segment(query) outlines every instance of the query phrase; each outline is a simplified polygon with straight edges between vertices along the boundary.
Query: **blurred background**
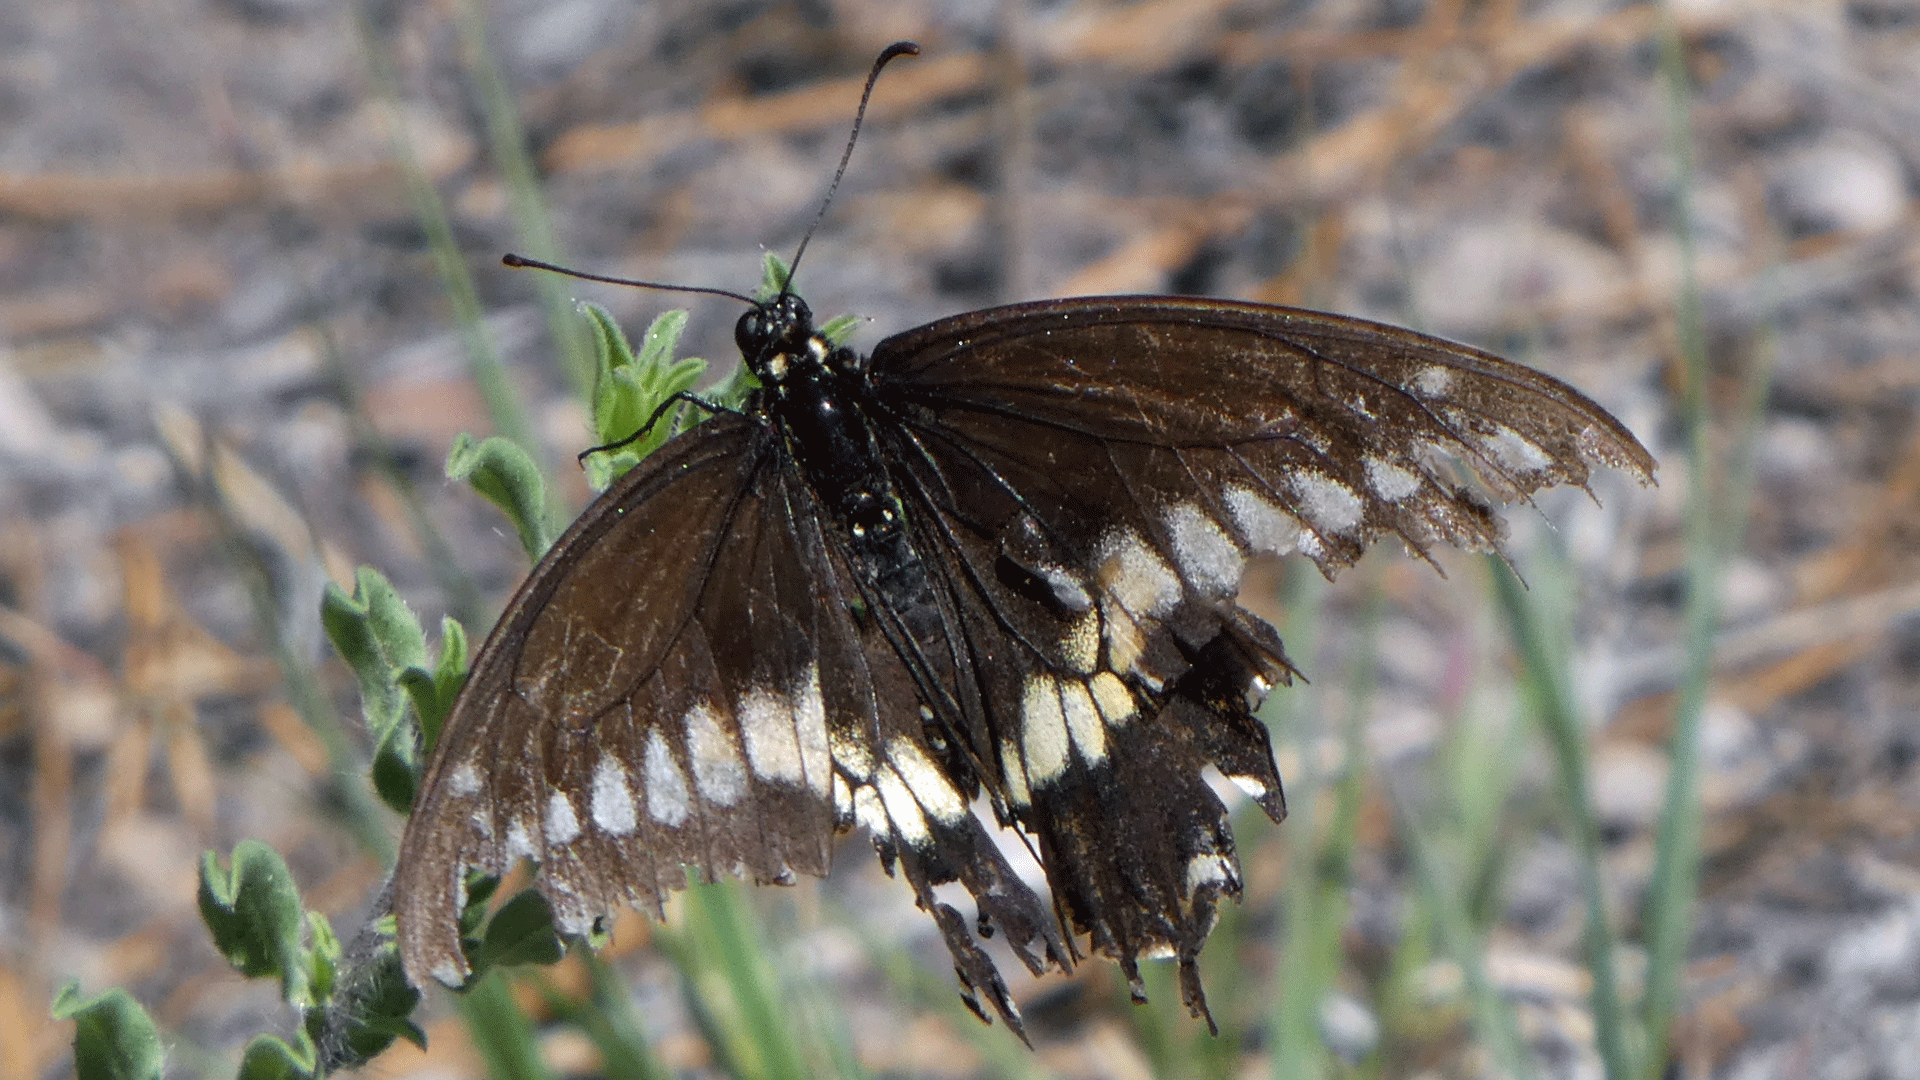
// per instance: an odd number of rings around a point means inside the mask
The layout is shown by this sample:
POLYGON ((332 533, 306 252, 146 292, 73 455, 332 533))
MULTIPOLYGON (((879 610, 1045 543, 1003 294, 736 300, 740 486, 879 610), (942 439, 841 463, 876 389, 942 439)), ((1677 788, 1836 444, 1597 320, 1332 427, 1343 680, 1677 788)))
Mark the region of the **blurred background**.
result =
MULTIPOLYGON (((479 639, 527 564, 502 517, 441 468, 455 434, 509 432, 529 445, 577 510, 591 355, 575 296, 607 306, 636 334, 667 307, 692 308, 683 350, 729 367, 736 305, 508 272, 497 259, 512 249, 603 272, 747 291, 766 252, 790 254, 819 207, 869 64, 895 38, 923 46, 881 80, 857 154, 796 279, 816 312, 868 318, 855 344, 990 303, 1099 291, 1200 293, 1335 310, 1439 333, 1550 371, 1616 411, 1662 462, 1657 489, 1612 476, 1510 511, 1523 592, 1493 564, 1448 553, 1434 570, 1385 548, 1331 585, 1284 563, 1252 577, 1244 601, 1276 622, 1309 679, 1268 705, 1295 815, 1282 827, 1240 818, 1247 891, 1201 958, 1220 1037, 1186 1017, 1164 972, 1140 1008, 1107 963, 1016 986, 1037 1050, 964 1014, 931 923, 851 836, 829 882, 720 894, 751 912, 761 979, 799 1072, 757 1052, 686 914, 620 922, 604 970, 575 958, 516 980, 518 1075, 1920 1077, 1920 279, 1920 4, 1910 0, 1205 0, 379 1, 55 0, 0 8, 0 1080, 68 1073, 73 1026, 47 1017, 59 986, 128 987, 162 1030, 168 1076, 230 1075, 248 1038, 294 1025, 273 984, 242 979, 211 946, 193 905, 199 855, 253 836, 284 853, 305 903, 353 937, 382 883, 399 819, 366 815, 365 743, 353 681, 320 634, 320 593, 368 563, 391 578, 430 628, 452 613, 479 639)), ((430 1047, 397 1046, 369 1067, 386 1078, 514 1072, 443 990, 421 1012, 430 1047)))

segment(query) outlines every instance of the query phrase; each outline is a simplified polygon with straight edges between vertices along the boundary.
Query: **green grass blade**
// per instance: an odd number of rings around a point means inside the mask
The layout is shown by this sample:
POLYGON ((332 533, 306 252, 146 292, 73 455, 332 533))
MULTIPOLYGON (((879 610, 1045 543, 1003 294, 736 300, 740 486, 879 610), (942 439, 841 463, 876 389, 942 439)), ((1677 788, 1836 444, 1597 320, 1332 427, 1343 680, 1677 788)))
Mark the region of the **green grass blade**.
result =
POLYGON ((673 1074, 656 1056, 634 1007, 630 990, 615 969, 590 949, 579 949, 576 954, 590 976, 587 998, 578 1001, 559 992, 543 977, 536 982, 553 1013, 580 1027, 600 1052, 602 1074, 610 1080, 671 1080, 673 1074))
MULTIPOLYGON (((1325 696, 1311 687, 1298 686, 1269 700, 1279 713, 1272 725, 1299 749, 1300 774, 1288 778, 1290 797, 1286 827, 1290 849, 1282 922, 1281 956, 1272 996, 1272 1075, 1279 1080, 1319 1080, 1332 1066, 1319 1026, 1320 1007, 1337 984, 1340 971, 1340 937, 1346 921, 1345 896, 1328 890, 1342 888, 1353 842, 1350 828, 1344 837, 1339 824, 1350 798, 1356 807, 1361 760, 1353 751, 1359 728, 1351 716, 1344 732, 1342 771, 1334 780, 1332 815, 1323 827, 1320 802, 1327 778, 1320 773, 1323 728, 1317 719, 1325 696)), ((1286 607, 1290 615, 1283 637, 1298 657, 1312 657, 1318 646, 1316 628, 1324 621, 1326 588, 1314 575, 1297 571, 1290 579, 1286 607)))
POLYGON ((1585 952, 1593 980, 1592 1001, 1600 1055, 1611 1080, 1625 1080, 1638 1074, 1631 1054, 1626 1010, 1620 996, 1614 964, 1615 940, 1608 916, 1601 876, 1601 848, 1597 815, 1591 800, 1586 728, 1580 717, 1569 682, 1570 657, 1562 625, 1571 608, 1563 563, 1545 559, 1528 569, 1534 580, 1531 592, 1507 565, 1489 556, 1496 594, 1509 618, 1521 657, 1531 700, 1559 770, 1558 785, 1578 866, 1586 909, 1585 952))
POLYGON ((1668 785, 1656 845, 1656 861, 1646 900, 1648 972, 1641 1012, 1649 1049, 1644 1076, 1654 1080, 1664 1072, 1694 918, 1701 856, 1700 749, 1702 716, 1709 697, 1722 570, 1743 543, 1746 506, 1753 482, 1751 448, 1770 380, 1770 338, 1747 377, 1737 414, 1731 417, 1735 435, 1726 459, 1715 459, 1712 442, 1713 419, 1706 389, 1709 377, 1692 212, 1695 173, 1692 149, 1691 87, 1682 38, 1670 5, 1663 4, 1660 36, 1662 71, 1666 85, 1667 137, 1676 172, 1675 227, 1682 276, 1674 316, 1684 382, 1682 414, 1687 429, 1689 498, 1684 525, 1688 587, 1683 615, 1682 662, 1671 735, 1668 785))
POLYGON ((1391 780, 1384 785, 1395 815, 1397 832, 1405 839, 1415 867, 1421 898, 1442 951, 1460 965, 1478 1032, 1482 1042, 1501 1071, 1513 1080, 1533 1080, 1538 1076, 1511 1009, 1492 984, 1483 963, 1484 941, 1471 923, 1458 886, 1446 872, 1420 814, 1411 808, 1391 780))
POLYGON ((507 980, 501 971, 495 970, 482 977, 470 990, 454 997, 456 1007, 466 1022, 474 1048, 487 1064, 487 1075, 493 1080, 551 1080, 552 1074, 540 1055, 536 1032, 530 1020, 514 1001, 507 980))
MULTIPOLYGON (((460 35, 462 60, 480 108, 492 158, 502 176, 524 254, 549 262, 562 262, 534 165, 528 154, 526 136, 515 101, 487 40, 484 10, 470 0, 457 4, 454 21, 460 35)), ((594 364, 590 338, 574 313, 570 286, 562 279, 548 273, 531 275, 542 304, 551 337, 561 357, 562 367, 581 401, 588 400, 593 390, 594 364)))
POLYGON ((684 920, 668 937, 672 953, 688 984, 689 999, 714 1051, 738 1080, 803 1080, 826 1075, 827 1054, 815 1050, 833 1041, 819 1032, 802 1029, 788 1005, 788 994, 769 960, 759 925, 744 897, 741 883, 729 880, 707 885, 692 884, 684 894, 684 920))
MULTIPOLYGON (((486 333, 477 289, 463 253, 459 250, 445 203, 424 171, 407 133, 391 62, 384 45, 361 13, 359 26, 362 49, 376 94, 388 113, 393 157, 401 172, 412 209, 426 237, 437 275, 447 298, 468 361, 469 371, 480 393, 496 432, 535 452, 536 457, 545 458, 545 443, 537 437, 534 427, 486 333)), ((558 505, 550 507, 550 515, 558 512, 558 505)))

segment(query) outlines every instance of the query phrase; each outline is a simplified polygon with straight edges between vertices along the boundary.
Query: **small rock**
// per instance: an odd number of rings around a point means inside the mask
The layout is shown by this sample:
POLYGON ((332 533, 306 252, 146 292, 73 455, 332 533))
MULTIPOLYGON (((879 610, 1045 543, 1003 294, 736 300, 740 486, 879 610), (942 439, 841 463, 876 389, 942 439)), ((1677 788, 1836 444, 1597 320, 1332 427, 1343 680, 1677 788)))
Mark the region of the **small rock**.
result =
POLYGON ((1794 155, 1775 177, 1769 195, 1774 209, 1792 233, 1803 236, 1835 231, 1868 232, 1892 226, 1904 216, 1908 200, 1901 160, 1883 145, 1858 133, 1840 133, 1794 155))
POLYGON ((1319 1007, 1318 1026, 1325 1046, 1350 1064, 1356 1064, 1374 1051, 1380 1039, 1380 1023, 1369 1008, 1351 996, 1340 992, 1331 992, 1322 998, 1319 1007))

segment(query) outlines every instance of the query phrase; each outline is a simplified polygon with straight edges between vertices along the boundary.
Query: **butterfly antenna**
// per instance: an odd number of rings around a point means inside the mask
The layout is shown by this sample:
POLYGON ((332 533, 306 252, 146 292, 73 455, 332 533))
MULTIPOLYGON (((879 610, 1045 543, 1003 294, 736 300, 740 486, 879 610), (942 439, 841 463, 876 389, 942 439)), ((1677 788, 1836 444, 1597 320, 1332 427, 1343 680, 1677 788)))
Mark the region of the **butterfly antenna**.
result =
POLYGON ((825 215, 850 160, 874 86, 884 67, 895 58, 905 55, 919 55, 920 49, 916 43, 909 41, 898 41, 887 47, 878 57, 868 75, 853 125, 837 169, 821 206, 788 266, 788 272, 781 291, 782 296, 788 295, 794 275, 814 232, 825 215))
POLYGON ((680 285, 608 276, 581 271, 507 252, 502 258, 502 263, 508 267, 540 269, 583 280, 656 290, 720 296, 740 301, 751 306, 757 303, 749 296, 723 289, 680 285))

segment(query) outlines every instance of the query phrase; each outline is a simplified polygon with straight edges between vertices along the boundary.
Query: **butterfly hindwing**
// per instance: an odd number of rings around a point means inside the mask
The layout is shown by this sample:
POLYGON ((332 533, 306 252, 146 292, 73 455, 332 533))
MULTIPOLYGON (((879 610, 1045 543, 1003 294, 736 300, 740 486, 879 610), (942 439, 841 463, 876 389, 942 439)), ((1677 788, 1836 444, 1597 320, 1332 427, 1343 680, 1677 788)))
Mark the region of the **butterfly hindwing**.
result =
MULTIPOLYGON (((967 918, 935 895, 935 887, 958 881, 975 901, 979 921, 997 927, 1018 959, 1036 976, 1051 967, 1070 971, 1073 957, 1048 909, 1021 880, 969 805, 977 790, 977 771, 928 718, 929 661, 902 640, 903 621, 880 592, 864 587, 843 540, 823 527, 824 518, 803 485, 791 486, 790 512, 796 531, 823 551, 816 586, 829 601, 821 604, 821 662, 831 673, 825 700, 835 779, 833 798, 842 827, 866 827, 888 873, 898 870, 914 890, 916 903, 933 916, 950 950, 967 1004, 985 1019, 989 1005, 1017 1034, 1026 1037, 1019 1012, 997 967, 976 941, 967 918)), ((946 642, 935 642, 945 663, 953 659, 946 642)))
POLYGON ((1187 1004, 1204 1014, 1194 962, 1212 924, 1218 899, 1239 891, 1239 873, 1225 807, 1203 779, 1203 768, 1214 764, 1255 791, 1276 821, 1284 811, 1266 730, 1249 712, 1248 691, 1287 677, 1277 638, 1232 603, 1242 555, 1186 582, 1161 552, 1169 528, 1193 529, 1179 516, 1167 527, 1135 499, 1123 470, 1096 440, 1051 431, 1044 442, 1050 480, 1039 484, 1004 454, 931 425, 914 429, 901 453, 917 549, 950 595, 950 635, 968 645, 961 680, 979 683, 983 716, 962 725, 1006 815, 1034 838, 1056 906, 1067 925, 1089 936, 1094 951, 1118 960, 1137 990, 1139 956, 1178 957, 1187 1004), (1106 522, 1097 532, 1082 527, 1090 519, 1106 522))

